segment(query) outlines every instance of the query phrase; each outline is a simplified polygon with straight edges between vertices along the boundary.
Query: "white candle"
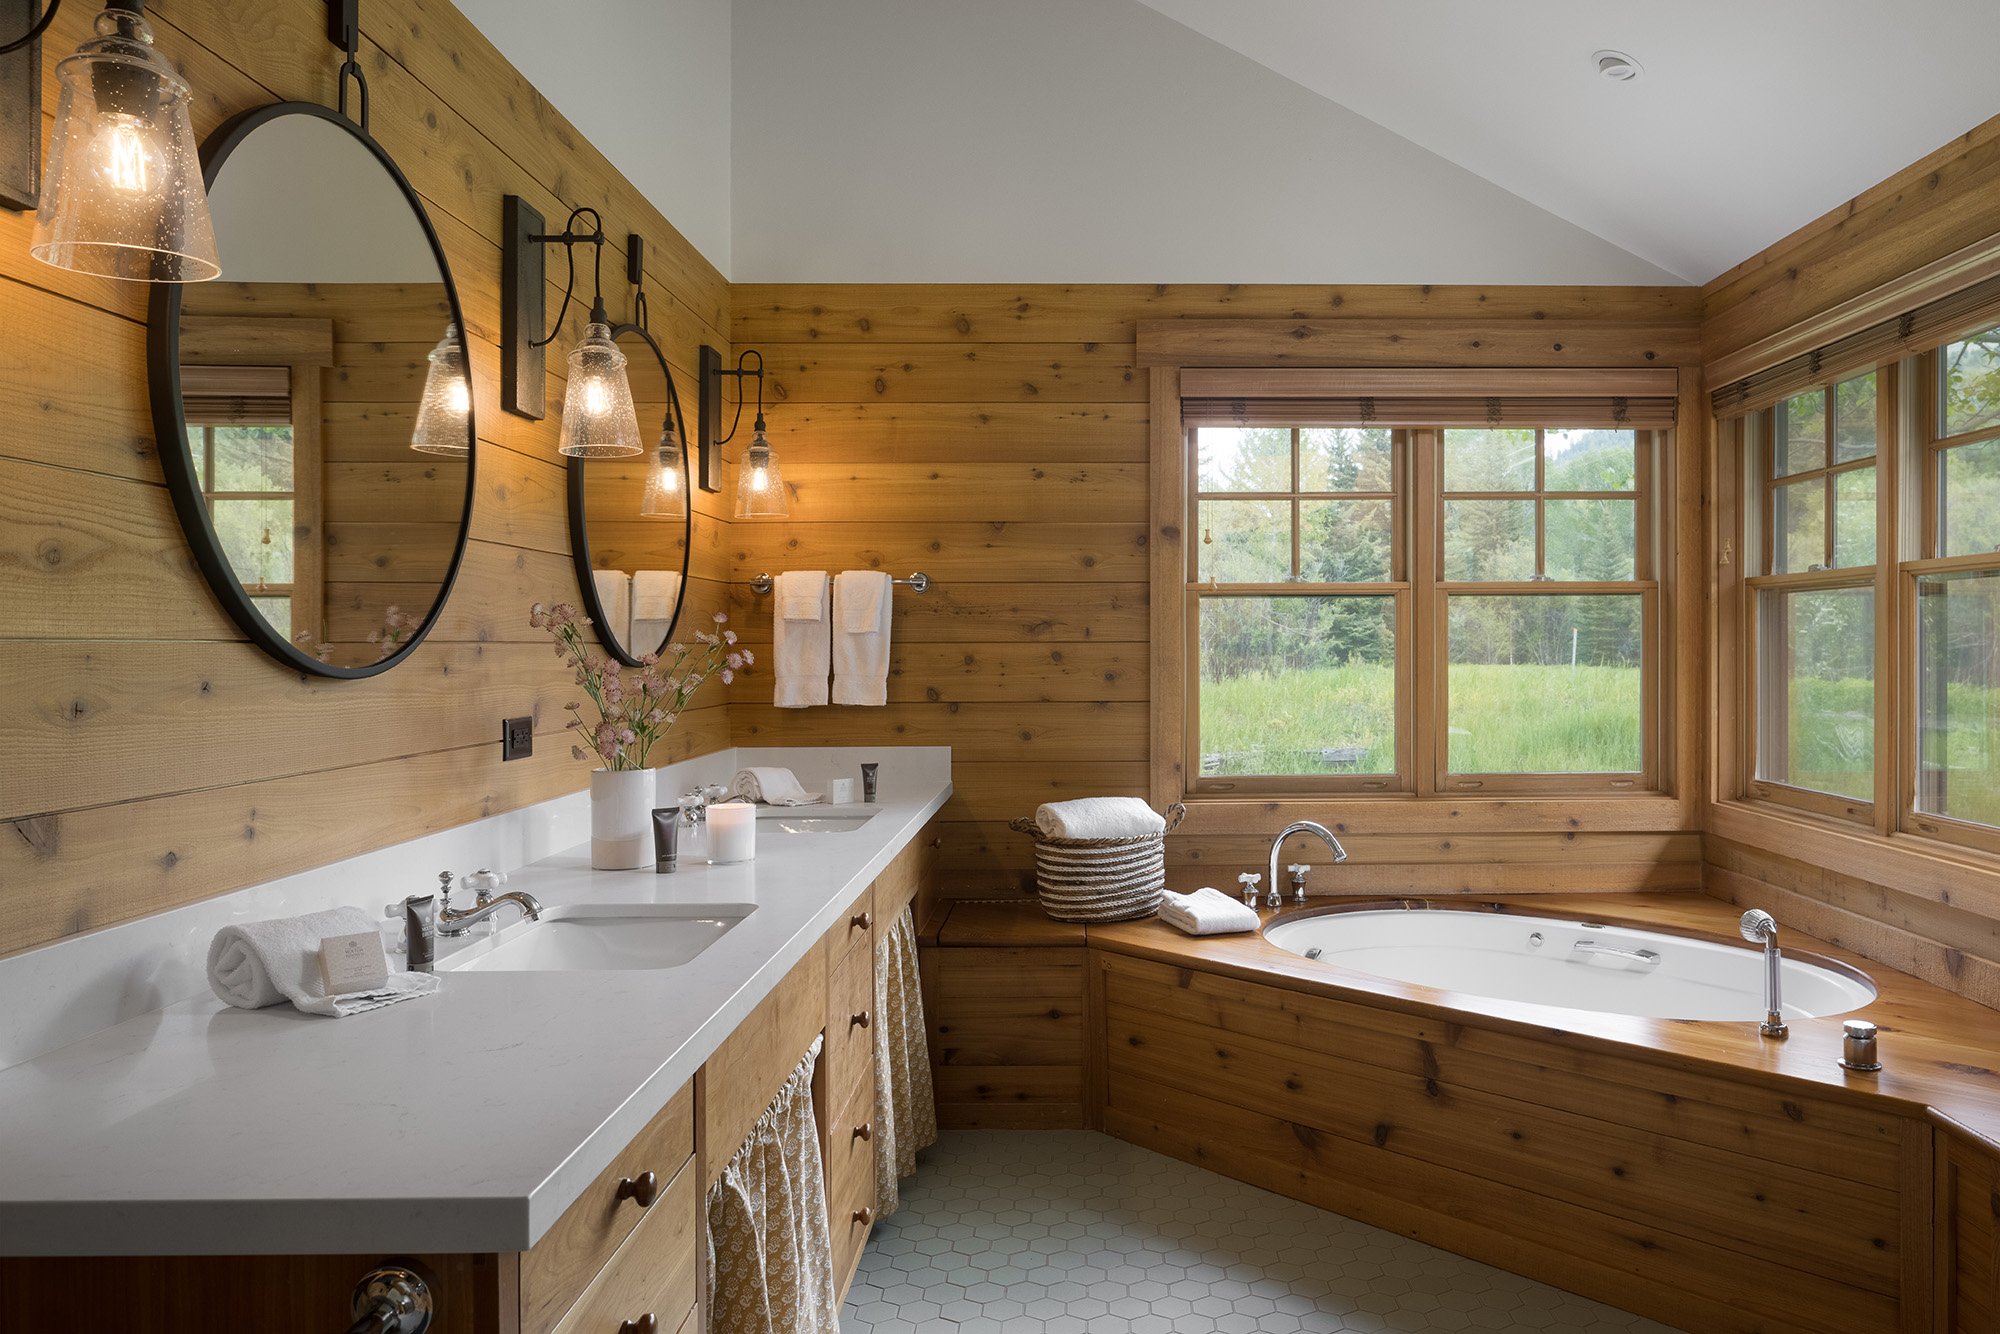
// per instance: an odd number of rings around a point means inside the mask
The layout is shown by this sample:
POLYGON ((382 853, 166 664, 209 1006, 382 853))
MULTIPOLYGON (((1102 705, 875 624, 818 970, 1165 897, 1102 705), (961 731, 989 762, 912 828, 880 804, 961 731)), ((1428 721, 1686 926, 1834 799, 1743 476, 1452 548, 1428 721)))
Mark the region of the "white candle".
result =
POLYGON ((710 805, 707 809, 710 863, 719 864, 749 861, 755 857, 756 807, 743 801, 710 805))

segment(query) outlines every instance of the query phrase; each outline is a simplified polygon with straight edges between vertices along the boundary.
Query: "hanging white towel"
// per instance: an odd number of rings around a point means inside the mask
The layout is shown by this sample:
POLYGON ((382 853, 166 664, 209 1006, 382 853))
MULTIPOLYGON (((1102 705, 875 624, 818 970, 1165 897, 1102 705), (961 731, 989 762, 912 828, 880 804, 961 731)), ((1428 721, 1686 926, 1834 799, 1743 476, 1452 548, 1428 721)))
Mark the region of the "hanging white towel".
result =
POLYGON ((831 663, 831 618, 829 610, 828 575, 823 571, 789 571, 777 575, 774 600, 774 703, 780 708, 803 708, 828 704, 831 663))
POLYGON ((1140 799, 1131 797, 1096 797, 1044 804, 1037 809, 1036 824, 1045 837, 1075 839, 1135 837, 1160 833, 1165 829, 1165 819, 1140 799))
POLYGON ((678 571, 638 571, 632 577, 632 596, 630 637, 623 641, 635 655, 657 653, 664 645, 677 609, 682 580, 678 571))
POLYGON ((321 940, 336 936, 376 932, 377 921, 361 908, 344 907, 298 916, 223 927, 213 938, 208 957, 208 979, 216 997, 237 1008, 258 1009, 288 1001, 304 1013, 338 1018, 435 991, 439 982, 433 974, 392 973, 382 986, 361 992, 326 995, 318 959, 321 940))
POLYGON ((1188 934, 1198 936, 1256 931, 1259 921, 1257 911, 1211 887, 1205 887, 1187 895, 1167 891, 1163 892, 1158 914, 1161 920, 1188 934))
POLYGON ((890 575, 879 571, 844 571, 835 578, 832 703, 845 705, 876 706, 886 705, 886 680, 889 666, 891 614, 893 607, 890 575))
POLYGON ((604 623, 600 628, 615 637, 619 644, 628 646, 631 642, 632 577, 624 571, 613 569, 593 570, 593 580, 604 623))

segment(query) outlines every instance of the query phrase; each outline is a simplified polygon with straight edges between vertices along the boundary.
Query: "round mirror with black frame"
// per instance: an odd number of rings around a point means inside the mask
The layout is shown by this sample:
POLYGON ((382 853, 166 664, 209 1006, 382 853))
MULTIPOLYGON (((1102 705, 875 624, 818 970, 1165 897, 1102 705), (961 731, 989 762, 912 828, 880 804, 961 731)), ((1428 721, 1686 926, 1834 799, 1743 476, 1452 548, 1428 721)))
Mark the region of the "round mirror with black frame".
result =
POLYGON ((641 426, 658 421, 660 431, 637 457, 568 459, 568 505, 571 546, 584 612, 596 628, 600 644, 616 661, 632 667, 662 651, 670 641, 685 597, 691 537, 691 501, 685 422, 671 372, 657 341, 641 323, 615 325, 611 335, 626 353, 628 378, 641 426))
POLYGON ((214 282, 156 287, 149 317, 150 390, 162 465, 177 514, 203 573, 229 616, 260 647, 297 671, 340 679, 374 676, 407 656, 435 624, 461 563, 472 508, 475 440, 468 358, 459 303, 446 257, 420 198, 366 127, 318 104, 289 102, 260 107, 228 121, 203 147, 202 160, 224 271, 214 282))

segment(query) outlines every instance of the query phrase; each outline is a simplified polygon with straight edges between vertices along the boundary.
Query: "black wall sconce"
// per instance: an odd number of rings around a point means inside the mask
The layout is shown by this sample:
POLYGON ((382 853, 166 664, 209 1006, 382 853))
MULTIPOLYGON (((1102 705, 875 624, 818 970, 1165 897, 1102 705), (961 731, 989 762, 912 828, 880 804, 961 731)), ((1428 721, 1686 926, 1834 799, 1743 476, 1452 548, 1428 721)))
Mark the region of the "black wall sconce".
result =
POLYGON ((62 0, 52 0, 45 13, 39 0, 0 0, 0 34, 21 34, 0 47, 0 205, 12 211, 37 210, 29 253, 54 267, 136 281, 187 282, 214 279, 220 272, 212 220, 189 113, 191 87, 158 52, 140 0, 109 0, 95 20, 94 35, 56 65, 60 91, 46 175, 41 171, 41 54, 38 42, 60 11, 62 0))
POLYGON ((559 447, 564 456, 590 458, 627 457, 643 453, 624 355, 613 338, 602 290, 602 254, 606 239, 599 213, 586 205, 572 210, 561 233, 545 233, 541 214, 516 195, 504 198, 503 240, 502 369, 503 408, 533 421, 545 415, 545 350, 558 334, 574 292, 576 277, 575 247, 586 244, 593 248, 594 297, 585 334, 570 352, 559 447), (569 269, 562 303, 553 325, 544 335, 546 251, 548 245, 562 245, 569 269), (587 216, 591 231, 576 230, 587 216))
POLYGON ((747 378, 756 380, 756 412, 753 422, 753 435, 738 480, 735 517, 785 517, 788 513, 788 500, 779 463, 767 439, 763 405, 765 372, 761 352, 751 348, 740 354, 734 368, 724 367, 719 351, 704 344, 699 350, 701 382, 698 417, 700 485, 708 492, 721 491, 721 447, 736 435, 747 395, 743 383, 747 378), (736 408, 728 433, 719 435, 724 378, 737 380, 736 408))

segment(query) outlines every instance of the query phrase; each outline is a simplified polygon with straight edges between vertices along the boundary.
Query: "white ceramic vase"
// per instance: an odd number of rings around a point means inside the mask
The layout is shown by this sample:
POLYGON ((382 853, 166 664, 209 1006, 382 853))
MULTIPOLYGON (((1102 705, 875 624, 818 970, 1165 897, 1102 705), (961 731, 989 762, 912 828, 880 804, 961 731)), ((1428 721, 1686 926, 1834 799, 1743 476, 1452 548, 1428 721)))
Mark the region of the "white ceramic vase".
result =
POLYGON ((595 769, 591 775, 592 866, 597 869, 640 869, 653 865, 650 822, 656 798, 656 773, 653 769, 619 770, 595 769))

